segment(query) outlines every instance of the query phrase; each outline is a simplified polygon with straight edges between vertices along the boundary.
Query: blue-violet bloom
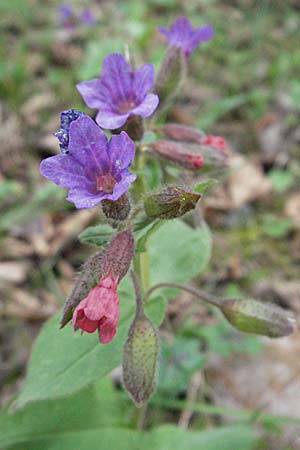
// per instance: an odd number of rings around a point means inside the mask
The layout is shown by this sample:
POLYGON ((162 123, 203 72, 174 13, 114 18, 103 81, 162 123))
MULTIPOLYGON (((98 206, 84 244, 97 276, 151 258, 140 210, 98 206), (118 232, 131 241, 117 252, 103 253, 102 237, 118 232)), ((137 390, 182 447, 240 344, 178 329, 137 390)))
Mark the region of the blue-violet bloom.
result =
POLYGON ((169 29, 159 25, 158 30, 167 38, 168 42, 171 47, 176 47, 181 49, 185 57, 189 56, 195 47, 197 47, 199 44, 212 38, 214 33, 211 25, 205 24, 197 28, 193 28, 191 22, 185 16, 180 16, 173 22, 169 29))
POLYGON ((56 131, 53 133, 55 137, 59 140, 60 148, 62 153, 67 153, 68 151, 69 139, 69 131, 71 122, 72 122, 80 117, 82 117, 86 115, 86 114, 82 112, 75 109, 71 109, 61 112, 60 117, 60 129, 56 131))
POLYGON ((89 116, 85 115, 70 123, 68 154, 64 153, 50 157, 42 161, 40 167, 41 174, 55 183, 69 190, 67 200, 74 203, 77 208, 92 208, 101 201, 107 199, 114 201, 124 194, 132 182, 136 179, 136 175, 127 171, 134 157, 134 144, 125 131, 118 135, 113 135, 109 141, 103 132, 89 116))
POLYGON ((88 25, 92 25, 96 23, 96 19, 91 10, 87 8, 85 8, 80 15, 79 19, 82 24, 88 25))
POLYGON ((123 55, 116 53, 112 53, 104 58, 100 77, 79 83, 77 87, 85 102, 91 108, 99 109, 99 111, 96 117, 96 122, 102 127, 108 129, 116 129, 124 125, 128 118, 135 115, 146 117, 150 116, 158 106, 159 100, 158 96, 153 93, 147 93, 152 89, 154 82, 154 66, 150 63, 146 63, 134 71, 126 61, 123 55))

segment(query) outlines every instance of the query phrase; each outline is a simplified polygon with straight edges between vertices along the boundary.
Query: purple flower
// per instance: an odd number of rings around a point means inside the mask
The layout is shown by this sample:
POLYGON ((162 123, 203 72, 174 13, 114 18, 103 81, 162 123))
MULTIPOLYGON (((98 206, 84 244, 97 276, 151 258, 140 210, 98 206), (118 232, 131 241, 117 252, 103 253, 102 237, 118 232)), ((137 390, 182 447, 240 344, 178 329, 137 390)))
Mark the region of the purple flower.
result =
POLYGON ((193 28, 191 22, 186 17, 180 16, 174 21, 169 30, 165 27, 159 25, 158 29, 167 39, 170 46, 175 47, 182 49, 184 56, 187 57, 190 55, 194 48, 198 46, 199 44, 212 38, 214 33, 211 25, 205 24, 197 28, 193 28))
POLYGON ((97 78, 77 84, 77 88, 88 106, 99 110, 96 119, 97 123, 102 127, 108 129, 116 129, 124 125, 129 117, 135 115, 146 117, 150 116, 154 111, 159 103, 159 99, 157 95, 152 93, 147 93, 152 89, 154 82, 154 69, 152 64, 148 63, 144 64, 134 71, 126 61, 122 54, 112 53, 104 58, 100 78, 97 78))
POLYGON ((82 12, 79 18, 81 23, 82 23, 86 25, 93 25, 96 21, 96 19, 90 9, 86 8, 82 11, 82 12))
POLYGON ((60 4, 58 8, 58 13, 61 20, 64 21, 69 19, 73 16, 73 12, 71 6, 68 4, 60 4))
POLYGON ((82 112, 75 109, 70 109, 62 112, 61 111, 60 118, 60 129, 56 131, 53 133, 55 137, 59 140, 60 148, 63 154, 68 152, 69 138, 69 131, 71 122, 72 122, 80 117, 86 116, 84 115, 86 114, 82 112))
POLYGON ((69 189, 67 200, 74 203, 77 208, 91 208, 104 199, 115 201, 124 193, 135 179, 136 175, 127 171, 134 157, 134 144, 125 132, 112 136, 109 142, 103 132, 89 116, 85 115, 70 123, 68 154, 64 153, 47 158, 41 162, 40 171, 42 175, 62 187, 69 189))

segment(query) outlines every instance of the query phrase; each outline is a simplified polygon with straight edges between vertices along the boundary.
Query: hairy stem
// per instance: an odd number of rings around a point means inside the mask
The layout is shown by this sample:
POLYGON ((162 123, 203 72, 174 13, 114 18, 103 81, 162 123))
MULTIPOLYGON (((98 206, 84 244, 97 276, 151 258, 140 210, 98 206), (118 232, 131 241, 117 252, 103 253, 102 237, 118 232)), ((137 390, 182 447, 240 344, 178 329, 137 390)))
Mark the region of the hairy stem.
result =
POLYGON ((190 293, 199 299, 200 299, 214 306, 220 307, 222 304, 224 299, 222 298, 216 297, 206 292, 188 285, 184 285, 176 283, 170 283, 166 282, 164 283, 160 283, 155 285, 148 290, 145 295, 145 299, 147 300, 154 291, 160 288, 168 287, 180 289, 190 293))

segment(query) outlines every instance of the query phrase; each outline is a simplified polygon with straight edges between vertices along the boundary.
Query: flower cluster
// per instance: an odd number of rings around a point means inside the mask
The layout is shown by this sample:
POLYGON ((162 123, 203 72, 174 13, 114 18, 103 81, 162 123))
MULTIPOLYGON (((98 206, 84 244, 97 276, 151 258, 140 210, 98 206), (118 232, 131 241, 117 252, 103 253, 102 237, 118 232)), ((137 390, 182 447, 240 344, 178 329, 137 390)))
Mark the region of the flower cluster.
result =
MULTIPOLYGON (((78 83, 77 88, 87 106, 97 110, 95 121, 83 112, 73 109, 63 111, 60 116, 60 128, 53 133, 58 140, 61 152, 42 161, 40 167, 41 174, 58 185, 68 190, 67 200, 75 204, 76 208, 91 208, 102 202, 102 211, 114 228, 119 227, 105 248, 89 258, 69 297, 66 301, 61 322, 62 327, 71 320, 74 328, 90 333, 98 331, 100 342, 104 344, 112 340, 116 332, 119 315, 119 297, 117 291, 118 284, 128 271, 134 254, 134 241, 131 229, 135 228, 134 217, 142 212, 147 223, 157 219, 167 220, 182 216, 188 211, 195 209, 201 195, 186 188, 178 186, 168 186, 155 193, 143 192, 144 198, 140 196, 139 188, 144 182, 136 183, 133 199, 141 205, 130 216, 131 200, 126 191, 135 180, 137 175, 128 170, 135 157, 135 141, 140 141, 143 137, 145 119, 151 116, 157 110, 163 90, 159 90, 157 80, 162 79, 164 85, 164 77, 158 74, 155 81, 154 66, 150 63, 145 63, 136 69, 131 66, 122 54, 113 53, 104 57, 99 77, 78 83), (113 131, 108 138, 101 128, 113 131)), ((160 26, 160 31, 167 37, 170 47, 175 49, 175 59, 179 55, 180 60, 185 60, 199 43, 212 37, 212 29, 208 24, 194 30, 187 18, 179 17, 171 26, 170 30, 160 26)), ((199 169, 203 163, 202 155, 191 151, 178 144, 157 139, 148 149, 152 158, 156 153, 169 161, 191 170, 199 169)), ((63 22, 70 25, 75 16, 71 8, 65 4, 60 7, 59 13, 63 22)), ((190 138, 191 131, 179 125, 171 126, 169 133, 183 133, 190 138)), ((80 19, 84 23, 93 23, 93 17, 89 10, 84 10, 80 19)), ((207 144, 221 148, 223 142, 206 136, 207 144)), ((167 66, 170 59, 166 58, 161 67, 160 72, 167 66)), ((141 156, 142 145, 138 142, 137 151, 141 156)), ((168 67, 170 73, 176 67, 176 63, 168 67)), ((204 134, 196 130, 197 138, 204 134)), ((154 375, 156 356, 154 355, 153 363, 154 375)), ((154 330, 151 337, 157 342, 154 330)), ((149 385, 152 391, 153 379, 149 385)), ((144 176, 140 170, 139 176, 144 176)))

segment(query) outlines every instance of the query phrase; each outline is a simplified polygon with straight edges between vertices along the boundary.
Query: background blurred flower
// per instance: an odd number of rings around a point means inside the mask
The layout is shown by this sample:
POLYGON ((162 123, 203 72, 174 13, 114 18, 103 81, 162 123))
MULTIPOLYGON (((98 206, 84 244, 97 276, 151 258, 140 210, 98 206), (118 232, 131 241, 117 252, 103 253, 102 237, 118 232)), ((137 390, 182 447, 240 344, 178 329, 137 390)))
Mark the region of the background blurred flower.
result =
POLYGON ((96 19, 92 12, 89 8, 85 8, 80 15, 80 17, 79 18, 81 23, 87 25, 91 25, 95 24, 97 20, 96 19))
POLYGON ((207 24, 201 26, 197 28, 193 28, 191 22, 186 17, 180 16, 173 23, 170 27, 170 29, 159 25, 158 29, 167 39, 170 46, 173 47, 181 48, 183 52, 184 56, 188 57, 191 53, 199 44, 212 38, 214 33, 211 25, 207 24))
POLYGON ((70 123, 68 152, 50 157, 42 161, 40 167, 41 174, 58 185, 69 189, 67 200, 73 202, 77 208, 89 208, 93 207, 102 200, 107 199, 115 201, 124 193, 137 176, 129 172, 128 168, 134 158, 134 144, 125 132, 112 136, 109 142, 103 132, 89 116, 83 116, 70 123))
POLYGON ((127 120, 130 116, 137 115, 144 117, 149 117, 154 111, 158 105, 159 99, 157 95, 152 93, 147 93, 152 89, 154 82, 154 68, 152 64, 148 63, 144 64, 134 71, 121 54, 113 53, 104 58, 100 77, 79 83, 77 87, 85 102, 91 108, 99 109, 96 119, 97 123, 104 128, 111 129, 116 129, 124 125, 127 120))

